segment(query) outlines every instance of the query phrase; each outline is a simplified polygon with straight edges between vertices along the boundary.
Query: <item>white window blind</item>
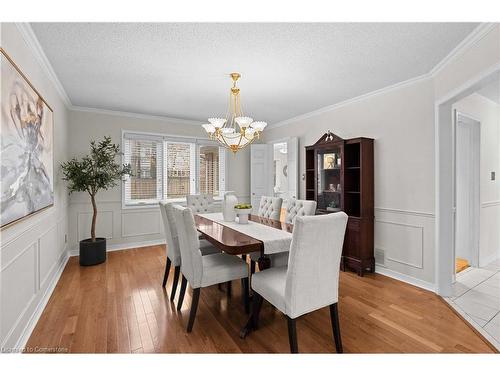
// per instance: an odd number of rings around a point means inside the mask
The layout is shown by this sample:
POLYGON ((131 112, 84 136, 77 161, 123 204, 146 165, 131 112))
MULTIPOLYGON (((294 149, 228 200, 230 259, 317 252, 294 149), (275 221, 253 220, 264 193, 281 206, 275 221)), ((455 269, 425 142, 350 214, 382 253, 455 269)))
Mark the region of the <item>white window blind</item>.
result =
POLYGON ((163 194, 163 188, 162 184, 163 174, 163 161, 162 144, 161 140, 142 138, 129 137, 124 139, 124 162, 131 165, 132 175, 128 177, 125 182, 125 203, 146 204, 156 202, 162 198, 163 194))
POLYGON ((124 163, 130 163, 132 168, 132 175, 124 180, 123 201, 125 206, 154 204, 161 200, 184 200, 187 194, 206 193, 211 194, 215 197, 223 196, 225 189, 225 168, 226 150, 215 143, 207 140, 185 139, 129 132, 124 132, 123 136, 124 152, 124 163))

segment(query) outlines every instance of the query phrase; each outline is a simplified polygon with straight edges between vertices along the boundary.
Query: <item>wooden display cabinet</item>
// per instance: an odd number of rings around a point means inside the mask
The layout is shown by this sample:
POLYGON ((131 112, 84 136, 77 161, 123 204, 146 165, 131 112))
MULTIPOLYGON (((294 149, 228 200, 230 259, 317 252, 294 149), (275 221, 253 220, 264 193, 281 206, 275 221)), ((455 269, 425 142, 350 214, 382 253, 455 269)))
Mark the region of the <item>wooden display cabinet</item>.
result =
POLYGON ((306 147, 305 179, 307 200, 317 200, 317 214, 325 214, 334 212, 343 211, 349 216, 344 243, 341 264, 341 270, 353 269, 362 277, 365 271, 374 272, 375 265, 374 252, 374 172, 373 139, 363 138, 343 139, 328 131, 314 145, 306 147))

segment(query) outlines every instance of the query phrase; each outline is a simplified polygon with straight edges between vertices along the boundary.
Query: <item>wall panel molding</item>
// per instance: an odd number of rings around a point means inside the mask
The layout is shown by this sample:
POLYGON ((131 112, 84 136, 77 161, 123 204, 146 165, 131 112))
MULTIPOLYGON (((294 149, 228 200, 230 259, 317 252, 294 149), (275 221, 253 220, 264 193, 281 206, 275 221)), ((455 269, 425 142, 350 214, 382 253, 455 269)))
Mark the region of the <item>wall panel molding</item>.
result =
POLYGON ((379 207, 375 207, 375 211, 381 212, 385 212, 389 213, 406 215, 413 216, 425 217, 430 218, 435 218, 435 214, 430 212, 416 211, 400 209, 389 208, 379 207))
MULTIPOLYGON (((424 227, 419 225, 415 225, 389 221, 376 220, 376 223, 382 224, 386 224, 398 226, 415 229, 419 231, 420 242, 419 251, 420 252, 419 257, 419 263, 417 264, 386 255, 385 258, 386 260, 406 265, 415 268, 419 269, 423 269, 424 265, 423 266, 424 252, 424 227)), ((390 249, 384 248, 380 246, 375 246, 376 249, 381 250, 386 254, 391 253, 390 249)))
POLYGON ((496 200, 494 201, 490 201, 482 202, 481 204, 481 208, 486 208, 491 207, 500 206, 500 200, 496 200))
POLYGON ((121 238, 144 236, 161 234, 161 220, 162 220, 159 209, 152 211, 151 210, 145 211, 124 211, 121 215, 121 238))
MULTIPOLYGON (((100 228, 104 233, 103 235, 108 239, 112 239, 114 231, 114 219, 113 210, 103 210, 98 212, 97 216, 96 235, 100 228), (104 214, 109 214, 110 220, 107 224, 109 228, 106 228, 106 224, 103 224, 104 219, 103 218, 104 214), (98 221, 101 219, 101 222, 98 221)), ((93 214, 93 212, 87 211, 80 211, 76 213, 76 226, 77 240, 79 241, 86 238, 90 238, 91 217, 93 214), (80 227, 83 225, 88 226, 89 230, 84 232, 88 233, 83 237, 83 229, 80 227), (82 216, 91 216, 85 220, 85 225, 82 216)))

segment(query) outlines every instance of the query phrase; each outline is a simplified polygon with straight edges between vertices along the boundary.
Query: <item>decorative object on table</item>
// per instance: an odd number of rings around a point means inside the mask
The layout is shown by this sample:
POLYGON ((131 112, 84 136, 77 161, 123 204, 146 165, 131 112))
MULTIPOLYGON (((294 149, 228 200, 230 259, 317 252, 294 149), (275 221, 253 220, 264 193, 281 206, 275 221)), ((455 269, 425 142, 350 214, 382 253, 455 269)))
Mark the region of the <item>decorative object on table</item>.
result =
POLYGON ((257 139, 259 139, 261 133, 268 124, 262 121, 253 121, 252 118, 244 116, 241 106, 240 99, 240 90, 236 85, 237 80, 242 76, 238 73, 231 73, 230 76, 233 81, 233 85, 230 90, 229 101, 229 107, 225 118, 208 118, 209 123, 201 125, 208 134, 211 139, 217 140, 220 144, 229 149, 234 153, 250 144, 257 139))
POLYGON ((4 98, 1 103, 1 131, 2 136, 1 149, 1 227, 8 225, 53 205, 54 201, 53 174, 53 111, 47 103, 1 47, 0 50, 1 80, 1 92, 0 97, 4 98))
POLYGON ((223 217, 224 221, 235 221, 236 217, 235 206, 237 205, 238 201, 234 191, 229 191, 224 194, 223 209, 223 217))
POLYGON ((130 165, 122 165, 116 162, 116 158, 120 153, 119 145, 112 143, 111 137, 105 136, 103 140, 97 143, 93 140, 90 144, 90 154, 85 156, 79 160, 75 158, 61 164, 63 175, 63 180, 68 181, 68 185, 69 193, 76 192, 87 192, 90 197, 93 209, 93 214, 91 228, 91 238, 80 241, 80 265, 85 266, 93 265, 101 263, 106 260, 106 238, 100 238, 96 237, 96 223, 97 215, 96 194, 101 190, 107 190, 117 185, 117 181, 124 176, 132 174, 130 165))
POLYGON ((335 186, 333 183, 330 183, 329 186, 329 190, 333 192, 334 192, 336 191, 335 186))
POLYGON ((341 264, 343 269, 349 268, 355 270, 361 276, 367 271, 373 272, 375 268, 374 245, 374 140, 362 137, 351 139, 343 139, 329 131, 322 136, 315 144, 305 148, 305 196, 307 200, 317 200, 317 214, 330 213, 339 210, 346 212, 349 216, 341 264), (337 158, 335 163, 338 172, 328 172, 324 170, 325 155, 335 154, 337 158), (336 194, 328 194, 331 184, 336 186, 336 194))
POLYGON ((249 204, 239 204, 234 206, 236 214, 238 215, 238 222, 241 224, 248 224, 249 213, 250 215, 252 211, 252 206, 249 204))
POLYGON ((335 154, 333 153, 331 154, 324 154, 323 161, 324 159, 324 164, 323 168, 326 169, 334 169, 335 167, 335 154))

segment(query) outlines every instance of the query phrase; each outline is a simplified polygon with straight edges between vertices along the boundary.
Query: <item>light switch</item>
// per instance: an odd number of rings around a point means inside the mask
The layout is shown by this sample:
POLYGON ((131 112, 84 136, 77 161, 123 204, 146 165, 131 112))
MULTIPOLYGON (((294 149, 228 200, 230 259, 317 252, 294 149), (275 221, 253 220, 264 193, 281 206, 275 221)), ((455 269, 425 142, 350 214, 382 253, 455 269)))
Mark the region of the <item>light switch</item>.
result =
POLYGON ((491 180, 494 181, 495 179, 495 174, 496 174, 493 170, 491 173, 491 180))

